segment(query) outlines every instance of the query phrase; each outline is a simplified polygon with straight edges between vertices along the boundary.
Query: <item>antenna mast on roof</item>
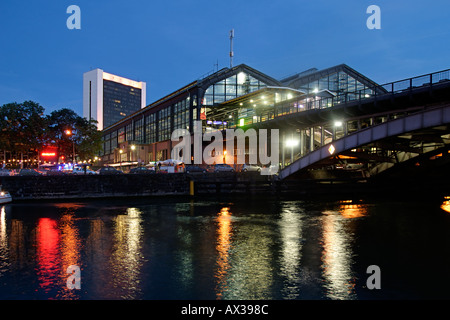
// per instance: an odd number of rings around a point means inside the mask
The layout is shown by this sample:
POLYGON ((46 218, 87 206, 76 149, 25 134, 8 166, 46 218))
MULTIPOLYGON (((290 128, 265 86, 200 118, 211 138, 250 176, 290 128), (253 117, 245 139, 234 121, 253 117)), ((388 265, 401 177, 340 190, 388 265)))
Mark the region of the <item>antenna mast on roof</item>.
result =
POLYGON ((230 68, 234 67, 233 66, 233 58, 234 54, 233 49, 233 43, 234 33, 234 29, 232 29, 229 34, 230 34, 230 55, 229 53, 230 57, 230 68))

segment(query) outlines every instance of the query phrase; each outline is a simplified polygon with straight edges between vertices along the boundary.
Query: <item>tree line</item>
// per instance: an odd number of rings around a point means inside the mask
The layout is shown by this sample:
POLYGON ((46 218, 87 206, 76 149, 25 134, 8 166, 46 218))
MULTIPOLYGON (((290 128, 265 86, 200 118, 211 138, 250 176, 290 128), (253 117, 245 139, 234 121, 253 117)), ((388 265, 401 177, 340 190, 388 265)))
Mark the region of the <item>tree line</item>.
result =
POLYGON ((102 132, 97 130, 95 120, 88 121, 87 119, 79 116, 71 109, 65 108, 53 111, 47 115, 44 114, 45 108, 37 103, 32 101, 26 101, 22 103, 8 103, 0 106, 0 152, 9 152, 14 155, 32 154, 36 156, 47 147, 56 147, 58 151, 58 155, 62 156, 66 159, 72 159, 74 146, 78 160, 84 160, 93 159, 102 150, 102 132))

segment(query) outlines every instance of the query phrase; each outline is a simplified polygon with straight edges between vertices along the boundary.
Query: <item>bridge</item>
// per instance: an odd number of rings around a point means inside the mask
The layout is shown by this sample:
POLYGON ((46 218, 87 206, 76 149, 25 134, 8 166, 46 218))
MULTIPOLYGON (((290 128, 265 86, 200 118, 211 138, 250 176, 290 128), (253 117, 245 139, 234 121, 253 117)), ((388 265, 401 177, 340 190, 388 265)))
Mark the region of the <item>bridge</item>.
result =
POLYGON ((429 110, 420 112, 360 130, 323 146, 305 155, 282 170, 279 175, 282 180, 303 169, 313 166, 318 166, 326 160, 328 165, 333 160, 357 159, 360 161, 364 158, 373 160, 377 164, 370 169, 368 173, 372 175, 377 174, 397 164, 411 159, 417 156, 434 152, 439 149, 439 154, 447 150, 450 145, 450 131, 448 126, 450 122, 450 105, 445 105, 429 110), (367 147, 391 151, 391 156, 370 156, 368 152, 364 155, 356 150, 367 147))
POLYGON ((253 124, 253 128, 280 128, 281 146, 279 178, 283 180, 302 177, 317 178, 329 178, 339 170, 349 176, 372 177, 407 164, 419 166, 421 161, 447 158, 450 148, 450 70, 441 71, 373 87, 367 90, 341 96, 327 96, 325 92, 304 98, 304 104, 300 105, 292 102, 275 106, 274 114, 278 115, 269 120, 253 124))

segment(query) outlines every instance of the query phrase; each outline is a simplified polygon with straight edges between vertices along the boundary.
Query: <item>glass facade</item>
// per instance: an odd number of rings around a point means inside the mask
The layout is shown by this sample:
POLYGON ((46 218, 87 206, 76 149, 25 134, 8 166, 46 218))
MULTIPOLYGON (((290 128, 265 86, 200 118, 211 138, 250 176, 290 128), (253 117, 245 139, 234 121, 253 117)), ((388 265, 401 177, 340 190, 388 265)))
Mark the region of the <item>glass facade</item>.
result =
POLYGON ((173 129, 189 129, 189 104, 190 100, 189 97, 188 98, 176 103, 173 107, 174 120, 173 129))
POLYGON ((239 72, 239 73, 216 83, 210 86, 205 92, 202 105, 207 106, 211 106, 215 104, 230 100, 243 95, 253 92, 262 88, 266 86, 266 84, 250 75, 244 72, 239 72))
POLYGON ((125 127, 126 133, 126 141, 133 141, 134 139, 133 124, 131 123, 125 126, 127 127, 125 127))
POLYGON ((145 134, 146 132, 145 143, 149 144, 157 142, 157 132, 156 115, 157 114, 153 113, 148 115, 145 118, 145 134))
POLYGON ((356 79, 344 71, 338 71, 340 72, 335 72, 320 78, 321 79, 316 80, 296 86, 296 89, 303 90, 309 93, 325 90, 328 90, 337 95, 337 101, 343 102, 345 101, 358 99, 360 94, 364 96, 373 94, 373 90, 356 79))
POLYGON ((104 127, 107 127, 121 120, 125 117, 137 111, 141 108, 141 89, 128 86, 115 82, 107 80, 103 80, 103 114, 104 127))
MULTIPOLYGON (((130 120, 109 129, 104 136, 104 155, 112 154, 118 145, 127 141, 138 144, 152 144, 169 140, 174 129, 187 129, 193 132, 191 126, 194 120, 202 120, 203 130, 216 130, 240 127, 266 121, 289 114, 319 108, 327 108, 336 104, 360 98, 369 98, 373 93, 373 84, 363 77, 359 77, 357 73, 348 71, 346 67, 329 68, 329 72, 312 73, 285 81, 279 82, 247 67, 237 68, 225 71, 229 74, 225 76, 219 72, 211 77, 205 78, 208 82, 197 81, 194 86, 189 87, 189 93, 181 90, 159 101, 133 116, 130 120), (327 90, 331 92, 321 95, 322 90, 327 90), (216 75, 218 79, 214 83, 214 79, 216 75), (267 88, 259 93, 255 92, 267 88)), ((309 135, 313 138, 319 131, 323 141, 329 141, 331 129, 326 126, 303 132, 305 139, 309 135)), ((163 151, 150 146, 147 152, 159 160, 164 160, 168 154, 165 145, 163 151)), ((135 100, 136 104, 140 104, 140 97, 136 88, 135 100)), ((314 138, 309 140, 313 146, 314 138)), ((115 111, 119 111, 117 105, 115 111)))
POLYGON ((145 142, 144 138, 144 119, 143 117, 134 121, 134 135, 135 133, 134 141, 137 143, 141 144, 145 142))
POLYGON ((171 110, 171 106, 168 107, 163 109, 159 111, 158 112, 158 141, 169 140, 171 136, 171 121, 172 115, 171 110))
POLYGON ((104 140, 103 147, 104 154, 110 154, 111 152, 111 134, 107 134, 103 136, 103 142, 104 140))

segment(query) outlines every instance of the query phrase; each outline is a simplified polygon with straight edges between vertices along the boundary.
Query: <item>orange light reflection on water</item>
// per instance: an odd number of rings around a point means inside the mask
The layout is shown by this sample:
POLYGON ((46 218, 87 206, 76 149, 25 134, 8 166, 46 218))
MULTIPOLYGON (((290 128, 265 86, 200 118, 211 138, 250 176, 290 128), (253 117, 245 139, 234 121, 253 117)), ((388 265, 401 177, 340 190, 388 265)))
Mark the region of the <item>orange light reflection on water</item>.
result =
POLYGON ((446 196, 445 199, 445 201, 441 204, 440 208, 445 211, 449 213, 450 213, 450 197, 446 196))
POLYGON ((72 265, 75 265, 81 267, 80 254, 81 241, 80 239, 78 230, 74 223, 75 219, 73 214, 69 213, 61 216, 60 227, 61 235, 60 237, 61 241, 60 245, 61 265, 60 275, 61 283, 63 284, 62 289, 64 289, 60 292, 61 298, 70 299, 75 297, 76 291, 68 289, 66 285, 66 279, 70 276, 67 272, 67 268, 72 265))
POLYGON ((349 219, 363 217, 367 215, 367 206, 362 204, 343 204, 341 205, 340 206, 339 211, 343 217, 349 219))
POLYGON ((216 249, 218 253, 217 264, 216 276, 217 280, 216 293, 217 299, 221 299, 223 297, 223 293, 227 287, 226 278, 229 267, 230 269, 229 258, 229 250, 231 246, 231 214, 229 207, 225 207, 218 213, 217 220, 218 224, 217 235, 217 242, 216 249))

